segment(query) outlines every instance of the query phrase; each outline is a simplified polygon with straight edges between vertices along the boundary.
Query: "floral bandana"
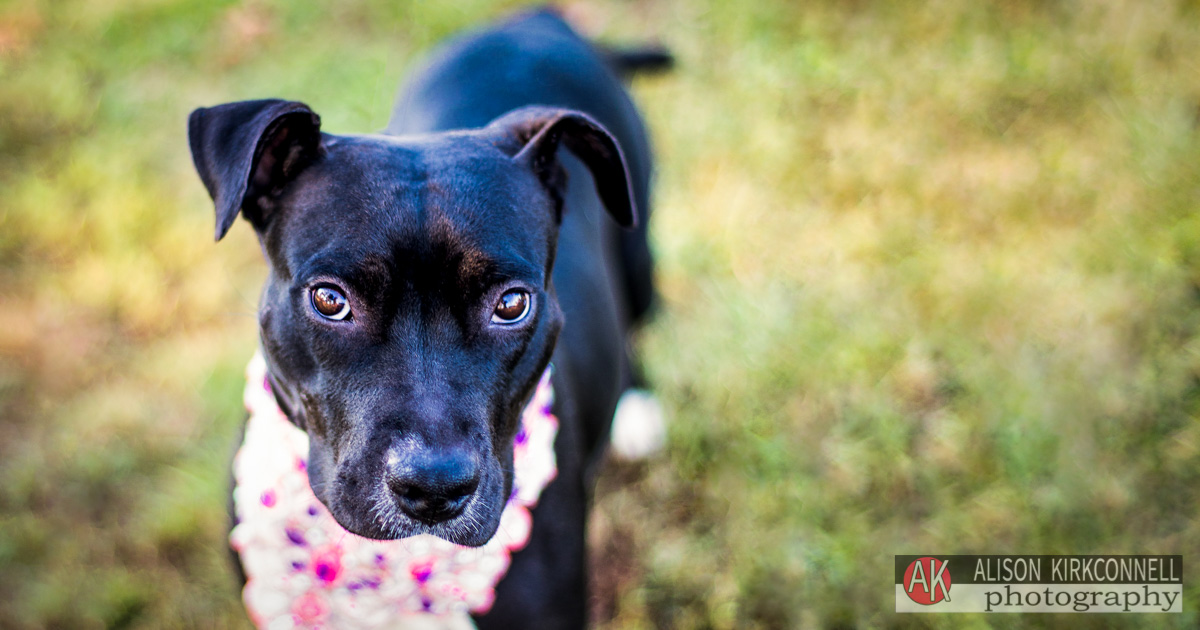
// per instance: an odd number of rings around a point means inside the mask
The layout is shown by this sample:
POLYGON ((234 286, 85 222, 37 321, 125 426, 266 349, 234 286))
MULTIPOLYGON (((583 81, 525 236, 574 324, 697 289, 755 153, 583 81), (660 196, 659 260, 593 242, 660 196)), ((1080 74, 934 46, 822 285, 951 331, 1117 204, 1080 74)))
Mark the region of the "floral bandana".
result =
POLYGON ((527 545, 532 522, 530 510, 557 472, 554 449, 559 420, 550 412, 553 394, 548 367, 523 413, 514 441, 514 476, 512 493, 502 513, 498 531, 486 545, 476 548, 460 546, 430 535, 383 541, 363 538, 344 530, 311 491, 307 476, 308 436, 282 414, 267 383, 265 361, 257 353, 247 368, 245 404, 250 413, 244 441, 234 460, 236 524, 229 540, 239 554, 247 579, 242 597, 252 620, 259 629, 306 628, 474 628, 469 612, 486 613, 494 601, 494 588, 510 566, 511 554, 527 545))

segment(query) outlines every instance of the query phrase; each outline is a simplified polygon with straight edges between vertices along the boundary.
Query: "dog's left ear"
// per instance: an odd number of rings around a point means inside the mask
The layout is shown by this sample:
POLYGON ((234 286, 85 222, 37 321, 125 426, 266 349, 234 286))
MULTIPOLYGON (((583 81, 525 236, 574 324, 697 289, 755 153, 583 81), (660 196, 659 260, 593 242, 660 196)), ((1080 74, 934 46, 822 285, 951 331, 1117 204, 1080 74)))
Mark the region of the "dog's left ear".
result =
POLYGON ((189 117, 189 141, 194 164, 216 207, 216 240, 220 240, 227 232, 241 210, 257 230, 262 230, 273 208, 274 200, 284 185, 290 181, 320 153, 320 118, 304 103, 272 99, 231 103, 193 111, 189 117))
POLYGON ((598 122, 584 113, 574 110, 537 106, 513 110, 489 124, 485 131, 497 146, 531 169, 555 196, 560 204, 564 180, 562 168, 555 156, 560 144, 564 145, 583 161, 592 174, 598 194, 610 214, 621 227, 632 228, 637 224, 637 213, 625 159, 615 138, 598 122))

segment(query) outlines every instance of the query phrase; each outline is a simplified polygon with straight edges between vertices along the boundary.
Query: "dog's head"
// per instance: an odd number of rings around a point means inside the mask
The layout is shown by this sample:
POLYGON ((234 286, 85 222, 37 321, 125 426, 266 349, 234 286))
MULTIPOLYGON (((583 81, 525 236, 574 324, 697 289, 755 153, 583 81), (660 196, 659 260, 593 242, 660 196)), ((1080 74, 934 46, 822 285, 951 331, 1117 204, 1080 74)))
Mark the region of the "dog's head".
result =
POLYGON ((563 321, 551 280, 565 180, 556 156, 562 143, 592 171, 598 194, 617 222, 628 227, 636 220, 626 167, 617 143, 603 127, 580 112, 537 107, 515 110, 482 129, 414 137, 336 136, 319 132, 319 118, 302 103, 272 100, 235 103, 194 111, 188 125, 195 167, 215 202, 218 241, 241 213, 256 229, 270 268, 259 311, 261 341, 273 390, 283 411, 310 436, 308 475, 314 492, 346 530, 381 540, 430 533, 459 544, 480 546, 493 536, 512 485, 512 443, 519 415, 549 361, 563 321))

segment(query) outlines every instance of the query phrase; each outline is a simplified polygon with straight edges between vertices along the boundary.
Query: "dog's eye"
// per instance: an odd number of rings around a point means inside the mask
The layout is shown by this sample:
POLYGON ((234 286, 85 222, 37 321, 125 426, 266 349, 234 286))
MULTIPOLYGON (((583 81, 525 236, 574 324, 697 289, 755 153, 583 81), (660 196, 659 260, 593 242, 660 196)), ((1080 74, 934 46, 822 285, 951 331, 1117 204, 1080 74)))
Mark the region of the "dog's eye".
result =
POLYGON ((496 305, 491 321, 497 324, 514 324, 524 319, 529 312, 531 300, 527 291, 513 289, 502 295, 496 305))
POLYGON ((350 315, 350 306, 348 300, 338 289, 328 286, 318 286, 311 291, 311 303, 314 310, 324 318, 337 321, 343 320, 350 315))

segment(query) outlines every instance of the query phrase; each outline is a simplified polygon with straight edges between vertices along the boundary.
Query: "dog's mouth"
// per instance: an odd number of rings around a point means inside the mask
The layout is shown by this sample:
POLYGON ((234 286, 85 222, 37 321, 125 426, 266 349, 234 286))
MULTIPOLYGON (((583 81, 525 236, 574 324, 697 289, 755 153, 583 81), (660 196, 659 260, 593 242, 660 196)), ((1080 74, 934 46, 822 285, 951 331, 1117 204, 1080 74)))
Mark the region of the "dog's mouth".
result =
MULTIPOLYGON (((485 467, 477 482, 446 486, 434 490, 388 481, 388 475, 380 475, 366 485, 351 475, 339 474, 336 482, 325 485, 331 492, 316 494, 343 528, 357 535, 378 540, 394 540, 424 534, 432 535, 458 545, 477 547, 486 544, 497 531, 505 504, 505 482, 498 466, 485 467)), ((314 488, 320 486, 314 481, 314 488)))

